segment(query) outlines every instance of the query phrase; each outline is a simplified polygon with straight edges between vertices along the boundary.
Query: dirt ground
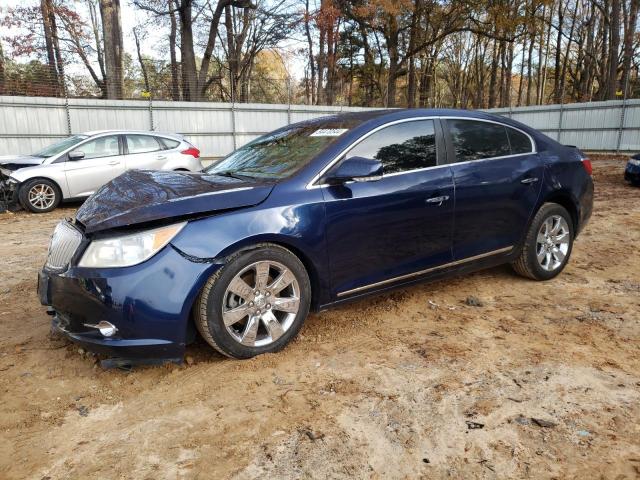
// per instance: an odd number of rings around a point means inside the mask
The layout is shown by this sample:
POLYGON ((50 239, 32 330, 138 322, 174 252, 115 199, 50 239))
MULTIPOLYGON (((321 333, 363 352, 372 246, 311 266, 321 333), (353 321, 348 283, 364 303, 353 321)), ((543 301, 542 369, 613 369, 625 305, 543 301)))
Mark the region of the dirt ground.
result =
POLYGON ((540 283, 524 280, 505 266, 462 278, 409 288, 310 317, 301 334, 284 352, 244 361, 223 359, 201 342, 188 348, 190 364, 106 371, 71 344, 48 338, 49 318, 35 296, 35 277, 43 262, 50 233, 58 219, 74 214, 74 208, 59 209, 47 215, 0 214, 0 464, 0 478, 21 479, 113 478, 138 479, 209 478, 587 478, 625 479, 640 478, 640 189, 622 182, 623 159, 594 160, 596 188, 595 214, 585 232, 577 240, 569 267, 556 280, 540 283), (479 298, 481 306, 466 305, 469 295, 479 298))

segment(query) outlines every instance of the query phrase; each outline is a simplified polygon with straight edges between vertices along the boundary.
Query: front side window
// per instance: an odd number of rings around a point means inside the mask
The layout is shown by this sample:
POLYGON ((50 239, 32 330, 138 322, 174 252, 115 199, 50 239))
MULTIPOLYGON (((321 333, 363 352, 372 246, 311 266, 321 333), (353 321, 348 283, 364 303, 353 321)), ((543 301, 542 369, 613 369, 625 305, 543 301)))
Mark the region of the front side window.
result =
POLYGON ((480 121, 455 119, 446 119, 456 157, 456 162, 462 162, 511 155, 511 150, 507 134, 506 127, 500 124, 480 121))
POLYGON ((437 165, 436 142, 435 128, 433 120, 418 120, 395 124, 384 128, 372 134, 354 147, 347 155, 347 157, 361 157, 380 160, 383 165, 385 174, 414 170, 437 165))
POLYGON ((117 135, 107 136, 97 138, 89 141, 78 147, 77 150, 82 151, 84 155, 83 159, 88 159, 112 156, 119 155, 119 144, 117 135))
POLYGON ((126 140, 129 154, 145 153, 157 151, 161 150, 161 146, 155 137, 146 135, 125 135, 126 140))

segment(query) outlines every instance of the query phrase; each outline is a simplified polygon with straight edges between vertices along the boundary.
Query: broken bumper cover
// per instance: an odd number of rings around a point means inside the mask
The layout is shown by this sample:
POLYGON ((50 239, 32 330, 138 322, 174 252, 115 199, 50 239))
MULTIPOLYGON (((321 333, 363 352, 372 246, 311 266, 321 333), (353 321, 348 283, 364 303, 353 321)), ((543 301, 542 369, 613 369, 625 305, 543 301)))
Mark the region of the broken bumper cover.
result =
POLYGON ((3 169, 0 169, 0 209, 5 208, 16 203, 18 199, 18 182, 14 179, 10 179, 9 172, 3 169))
POLYGON ((38 276, 38 293, 42 304, 49 307, 49 313, 53 315, 52 328, 89 351, 108 356, 122 364, 157 363, 167 361, 182 362, 187 342, 194 338, 195 332, 189 318, 192 304, 205 281, 221 265, 192 262, 169 245, 145 263, 131 267, 106 269, 91 269, 72 267, 60 274, 43 269, 38 276), (93 327, 102 321, 108 322, 118 330, 109 338, 93 327))

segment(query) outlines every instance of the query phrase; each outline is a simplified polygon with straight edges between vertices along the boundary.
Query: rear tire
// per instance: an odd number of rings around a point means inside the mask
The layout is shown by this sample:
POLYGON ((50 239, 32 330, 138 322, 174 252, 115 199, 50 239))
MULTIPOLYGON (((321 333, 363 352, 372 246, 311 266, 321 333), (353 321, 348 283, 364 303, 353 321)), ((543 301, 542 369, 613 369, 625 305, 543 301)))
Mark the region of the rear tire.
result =
POLYGON ((18 195, 19 201, 23 208, 34 213, 44 213, 52 211, 58 206, 62 199, 62 195, 58 186, 52 181, 45 179, 34 179, 24 183, 20 188, 18 195))
POLYGON ((246 359, 260 354, 279 351, 297 334, 309 312, 311 293, 309 277, 302 262, 287 249, 273 244, 262 244, 251 250, 238 253, 228 258, 226 265, 209 278, 196 301, 194 312, 195 325, 205 341, 223 355, 237 359, 246 359))
POLYGON ((523 247, 518 258, 511 264, 516 273, 524 277, 540 281, 547 280, 555 277, 564 269, 570 257, 574 238, 573 220, 567 210, 559 204, 551 203, 545 203, 537 212, 531 224, 527 233, 523 247))

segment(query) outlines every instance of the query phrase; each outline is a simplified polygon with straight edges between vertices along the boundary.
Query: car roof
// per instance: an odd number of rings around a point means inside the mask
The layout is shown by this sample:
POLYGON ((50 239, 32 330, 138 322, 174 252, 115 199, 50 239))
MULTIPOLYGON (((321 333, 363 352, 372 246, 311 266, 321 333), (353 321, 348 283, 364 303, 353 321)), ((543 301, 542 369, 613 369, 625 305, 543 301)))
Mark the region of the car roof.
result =
POLYGON ((144 134, 151 135, 168 137, 173 138, 177 140, 183 140, 184 138, 181 134, 173 133, 169 133, 153 131, 143 130, 127 130, 107 129, 102 130, 97 130, 84 132, 80 133, 81 135, 92 136, 107 134, 144 134))
POLYGON ((431 108, 415 108, 413 109, 389 109, 371 110, 343 113, 338 113, 334 115, 319 117, 301 122, 299 124, 315 125, 319 125, 336 121, 352 121, 358 124, 364 124, 372 121, 377 124, 389 121, 418 117, 457 117, 495 121, 531 132, 530 128, 522 124, 507 117, 493 114, 481 111, 457 109, 431 108))

